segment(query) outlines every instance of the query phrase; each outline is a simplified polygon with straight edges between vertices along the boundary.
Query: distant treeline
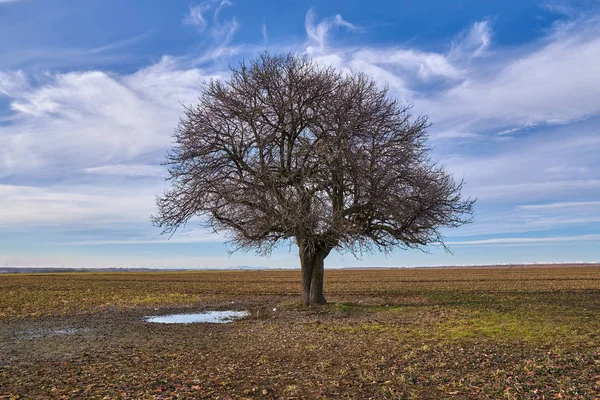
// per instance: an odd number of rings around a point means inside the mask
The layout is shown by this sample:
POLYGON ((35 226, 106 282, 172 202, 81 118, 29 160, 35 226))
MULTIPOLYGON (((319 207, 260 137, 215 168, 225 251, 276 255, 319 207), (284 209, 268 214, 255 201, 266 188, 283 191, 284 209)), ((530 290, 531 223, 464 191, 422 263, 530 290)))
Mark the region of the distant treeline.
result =
MULTIPOLYGON (((233 267, 213 267, 191 268, 156 268, 132 267, 128 268, 124 267, 86 268, 52 267, 0 267, 0 274, 21 273, 94 273, 129 272, 167 272, 190 271, 216 271, 235 270, 256 271, 267 270, 271 271, 278 270, 291 270, 299 268, 278 268, 259 266, 237 266, 233 267)), ((468 265, 442 266, 420 266, 416 267, 394 266, 347 266, 329 269, 373 269, 377 270, 396 269, 450 269, 505 268, 527 268, 578 267, 600 267, 600 263, 588 262, 573 263, 546 263, 526 264, 468 265)))

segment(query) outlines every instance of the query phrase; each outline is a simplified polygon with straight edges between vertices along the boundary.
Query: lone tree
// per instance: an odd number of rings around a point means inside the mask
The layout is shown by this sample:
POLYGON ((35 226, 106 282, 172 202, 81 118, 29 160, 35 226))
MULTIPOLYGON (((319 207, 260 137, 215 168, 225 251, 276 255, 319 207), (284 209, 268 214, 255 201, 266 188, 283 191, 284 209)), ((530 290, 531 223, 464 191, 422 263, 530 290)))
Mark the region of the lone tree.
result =
POLYGON ((306 304, 325 304, 323 292, 324 260, 333 249, 350 251, 354 254, 380 249, 387 252, 395 248, 421 248, 430 244, 445 246, 439 228, 457 227, 470 221, 474 200, 461 198, 462 181, 457 183, 449 173, 431 161, 426 130, 429 125, 425 117, 413 118, 409 112, 410 106, 400 104, 366 75, 341 73, 330 67, 321 67, 308 58, 292 54, 272 55, 265 53, 257 59, 233 69, 229 82, 213 80, 204 86, 197 105, 185 108, 185 114, 174 134, 174 147, 167 157, 171 188, 157 199, 158 211, 152 221, 166 233, 172 233, 194 216, 202 216, 215 231, 227 231, 233 243, 242 248, 254 248, 261 254, 268 254, 281 241, 295 241, 299 249, 303 299, 306 304))

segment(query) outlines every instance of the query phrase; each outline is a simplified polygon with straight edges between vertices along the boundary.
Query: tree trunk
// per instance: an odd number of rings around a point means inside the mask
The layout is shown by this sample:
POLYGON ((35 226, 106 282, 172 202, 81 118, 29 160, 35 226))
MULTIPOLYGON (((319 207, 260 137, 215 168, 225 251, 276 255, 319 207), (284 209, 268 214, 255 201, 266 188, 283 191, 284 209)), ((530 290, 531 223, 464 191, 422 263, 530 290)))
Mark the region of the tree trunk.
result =
POLYGON ((316 304, 321 305, 326 303, 326 301, 323 292, 324 264, 324 260, 326 256, 324 249, 318 251, 313 259, 312 275, 309 300, 310 298, 310 304, 316 304))
POLYGON ((309 305, 310 301, 310 292, 312 280, 313 262, 311 255, 306 250, 303 244, 299 243, 299 252, 301 264, 302 284, 302 292, 303 300, 304 304, 309 305))
POLYGON ((302 242, 298 241, 300 261, 301 261, 302 287, 302 292, 303 302, 307 305, 321 305, 327 303, 323 291, 324 265, 324 260, 332 249, 323 247, 307 248, 302 242))

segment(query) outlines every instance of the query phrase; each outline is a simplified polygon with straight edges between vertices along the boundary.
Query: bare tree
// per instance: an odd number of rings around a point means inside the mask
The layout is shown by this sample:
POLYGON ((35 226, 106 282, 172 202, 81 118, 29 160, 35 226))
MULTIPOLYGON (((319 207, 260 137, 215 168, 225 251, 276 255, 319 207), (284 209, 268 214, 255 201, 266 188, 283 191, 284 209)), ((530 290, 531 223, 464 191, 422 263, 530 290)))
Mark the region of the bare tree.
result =
POLYGON ((456 183, 450 174, 431 161, 426 131, 428 124, 426 117, 412 118, 408 107, 392 98, 371 79, 363 74, 343 74, 330 67, 322 67, 307 58, 292 54, 282 55, 263 54, 257 59, 233 69, 229 82, 214 80, 205 85, 197 105, 185 108, 185 115, 174 134, 174 147, 167 159, 172 188, 157 199, 158 211, 152 221, 166 233, 171 233, 195 215, 203 217, 214 231, 227 231, 233 243, 242 248, 254 248, 261 254, 268 254, 281 241, 295 241, 299 249, 303 299, 306 304, 325 304, 323 292, 324 260, 333 249, 350 251, 355 254, 376 249, 387 251, 397 248, 421 248, 431 244, 444 246, 440 227, 456 227, 470 221, 475 200, 461 198, 462 182, 456 183))

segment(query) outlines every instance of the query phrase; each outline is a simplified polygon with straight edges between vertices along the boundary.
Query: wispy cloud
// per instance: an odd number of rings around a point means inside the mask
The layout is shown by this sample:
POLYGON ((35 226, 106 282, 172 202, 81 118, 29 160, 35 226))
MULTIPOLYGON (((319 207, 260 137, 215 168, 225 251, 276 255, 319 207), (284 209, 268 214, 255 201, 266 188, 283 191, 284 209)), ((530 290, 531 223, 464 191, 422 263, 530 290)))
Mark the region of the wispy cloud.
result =
POLYGON ((546 37, 521 48, 493 48, 493 33, 490 22, 486 20, 476 22, 467 30, 458 34, 447 53, 422 51, 412 48, 356 46, 329 46, 329 37, 333 27, 357 28, 338 15, 318 21, 310 9, 306 16, 305 27, 310 46, 307 51, 321 62, 370 73, 379 81, 389 85, 394 94, 414 103, 419 110, 429 115, 434 123, 434 131, 447 132, 438 138, 465 138, 458 131, 468 132, 470 138, 474 132, 493 131, 503 134, 517 133, 522 129, 542 125, 560 125, 600 115, 600 106, 596 100, 600 95, 600 85, 594 66, 600 62, 600 28, 599 17, 587 17, 557 25, 546 37), (432 86, 431 82, 437 80, 438 85, 432 86))
POLYGON ((116 164, 114 165, 108 165, 96 167, 84 168, 82 171, 86 173, 103 175, 137 177, 163 177, 166 173, 164 169, 156 165, 132 164, 116 164))
POLYGON ((595 242, 600 241, 600 234, 590 234, 588 235, 562 236, 552 237, 530 237, 508 238, 500 238, 464 241, 451 241, 447 242, 448 245, 455 246, 489 245, 512 245, 535 244, 554 244, 568 242, 595 242))
POLYGON ((61 245, 93 246, 104 245, 135 245, 158 244, 176 244, 199 243, 223 243, 228 240, 222 235, 211 232, 200 230, 191 230, 193 231, 180 232, 169 238, 163 237, 137 239, 105 240, 86 240, 57 243, 61 245))
POLYGON ((544 210, 567 209, 571 209, 575 208, 579 209, 583 207, 585 208, 590 207, 596 207, 600 208, 600 201, 584 201, 582 202, 560 202, 544 204, 538 204, 522 205, 518 206, 519 209, 524 210, 544 210))
POLYGON ((267 27, 265 23, 264 22, 261 26, 261 34, 263 38, 263 39, 266 43, 268 40, 268 32, 267 27))
POLYGON ((520 182, 512 184, 493 184, 480 186, 477 193, 482 199, 492 199, 496 201, 505 201, 508 199, 513 198, 536 200, 554 196, 565 191, 572 193, 576 193, 587 192, 591 189, 597 191, 600 187, 600 179, 586 179, 584 180, 565 180, 553 181, 531 182, 520 182))
POLYGON ((235 17, 228 20, 221 20, 221 13, 224 8, 232 5, 233 3, 227 0, 208 0, 194 6, 190 6, 190 13, 185 17, 184 22, 195 27, 201 33, 207 31, 212 37, 216 41, 222 46, 230 42, 240 25, 235 17), (207 20, 207 14, 212 14, 211 18, 207 20))
POLYGON ((338 14, 332 17, 326 18, 319 23, 315 22, 316 16, 312 8, 307 13, 305 19, 305 27, 309 43, 316 44, 319 48, 323 48, 327 42, 328 36, 331 30, 337 27, 342 27, 351 30, 357 30, 358 27, 345 20, 338 14))
POLYGON ((148 220, 149 215, 154 211, 154 196, 161 186, 156 184, 135 187, 130 181, 128 187, 116 184, 95 186, 79 185, 57 185, 46 187, 7 185, 0 185, 0 226, 4 229, 12 227, 69 226, 84 226, 88 228, 103 228, 114 224, 135 223, 148 220))
POLYGON ((149 32, 139 34, 119 40, 100 46, 89 49, 86 53, 95 54, 105 53, 113 51, 126 49, 133 45, 137 44, 150 37, 149 32))
POLYGON ((471 28, 459 34, 456 40, 452 42, 451 50, 448 55, 449 58, 455 60, 460 61, 465 58, 469 59, 473 57, 477 57, 482 56, 491 44, 492 29, 491 29, 489 21, 478 21, 471 26, 471 28))
MULTIPOLYGON (((40 45, 34 42, 27 42, 17 46, 12 46, 5 42, 0 51, 0 71, 15 70, 46 70, 50 71, 59 69, 66 70, 89 69, 90 64, 98 68, 110 68, 115 66, 130 65, 143 58, 135 48, 153 35, 151 29, 144 32, 109 41, 91 46, 70 46, 62 42, 51 45, 40 45)), ((32 26, 25 25, 21 28, 9 26, 2 30, 1 34, 6 37, 19 34, 19 29, 28 30, 36 29, 32 26)), ((14 0, 20 2, 25 0, 14 0)))
POLYGON ((194 26, 199 32, 203 32, 206 28, 208 24, 205 17, 205 13, 212 8, 212 2, 204 2, 194 6, 190 6, 190 10, 188 15, 184 19, 184 23, 194 26))
POLYGON ((438 53, 422 51, 414 48, 403 48, 395 46, 381 47, 359 46, 332 46, 329 42, 334 28, 344 28, 344 30, 358 31, 362 29, 338 15, 317 20, 314 12, 311 8, 306 14, 305 23, 305 29, 309 45, 304 50, 318 62, 331 65, 339 69, 347 71, 359 71, 364 72, 372 76, 383 85, 387 85, 392 90, 393 94, 405 100, 410 101, 419 96, 418 86, 422 84, 430 84, 432 80, 449 80, 456 81, 462 77, 463 72, 449 61, 447 55, 438 53))
POLYGON ((573 1, 555 0, 549 0, 541 3, 542 7, 554 13, 561 14, 571 18, 575 18, 581 15, 581 9, 575 6, 573 1))
POLYGON ((286 256, 273 256, 269 258, 250 260, 247 254, 242 253, 228 257, 220 255, 172 255, 166 256, 162 246, 160 250, 150 256, 148 254, 133 251, 126 255, 99 254, 92 257, 72 254, 66 255, 46 254, 42 255, 32 254, 24 254, 18 257, 8 254, 0 253, 0 265, 21 267, 40 266, 52 267, 99 268, 111 267, 126 268, 233 268, 250 265, 277 268, 297 268, 296 263, 286 256))
POLYGON ((600 82, 594 78, 596 72, 592 66, 600 61, 600 25, 597 18, 577 21, 577 27, 572 23, 561 25, 532 51, 507 57, 499 50, 492 56, 470 65, 461 84, 452 87, 427 100, 423 105, 437 121, 445 125, 456 124, 458 120, 468 122, 471 130, 503 129, 502 133, 519 132, 514 126, 527 127, 543 124, 563 124, 600 114, 600 105, 593 100, 600 95, 600 82), (487 68, 492 61, 495 68, 487 68))
POLYGON ((15 96, 24 90, 26 90, 28 85, 27 78, 23 71, 8 71, 6 72, 0 71, 0 94, 7 96, 15 96))

